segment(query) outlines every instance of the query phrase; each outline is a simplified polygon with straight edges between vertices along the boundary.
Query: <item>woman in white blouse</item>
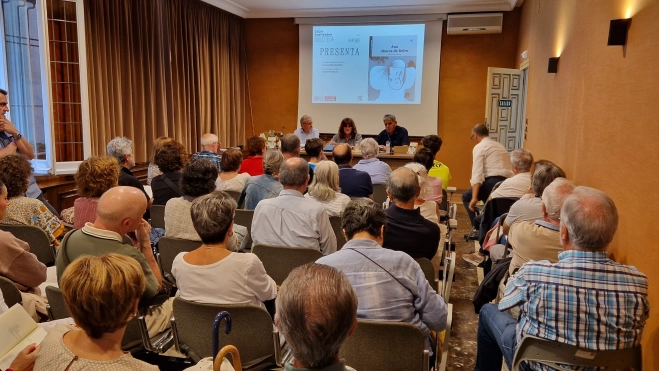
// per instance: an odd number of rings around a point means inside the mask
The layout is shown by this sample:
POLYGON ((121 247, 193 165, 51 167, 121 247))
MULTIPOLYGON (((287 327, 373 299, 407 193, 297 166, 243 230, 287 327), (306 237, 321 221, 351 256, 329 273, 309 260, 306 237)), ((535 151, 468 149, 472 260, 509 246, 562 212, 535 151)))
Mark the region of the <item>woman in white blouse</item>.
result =
POLYGON ((329 216, 339 216, 346 206, 350 201, 350 197, 344 194, 340 193, 339 184, 339 179, 338 166, 333 161, 322 161, 315 166, 313 181, 309 187, 308 192, 305 197, 319 202, 323 205, 329 216))
POLYGON ((252 304, 262 306, 264 301, 274 299, 277 293, 275 281, 268 276, 262 263, 256 255, 249 253, 235 253, 227 249, 229 240, 233 233, 233 218, 236 207, 236 201, 224 191, 215 191, 210 194, 196 198, 191 207, 191 215, 194 228, 202 241, 202 246, 195 250, 177 255, 173 262, 172 273, 176 280, 180 298, 194 302, 213 304, 252 304))
POLYGON ((246 182, 250 178, 250 174, 246 173, 239 174, 243 158, 241 151, 231 148, 225 151, 222 155, 221 162, 221 169, 222 171, 219 175, 216 181, 216 189, 225 191, 242 192, 246 182))

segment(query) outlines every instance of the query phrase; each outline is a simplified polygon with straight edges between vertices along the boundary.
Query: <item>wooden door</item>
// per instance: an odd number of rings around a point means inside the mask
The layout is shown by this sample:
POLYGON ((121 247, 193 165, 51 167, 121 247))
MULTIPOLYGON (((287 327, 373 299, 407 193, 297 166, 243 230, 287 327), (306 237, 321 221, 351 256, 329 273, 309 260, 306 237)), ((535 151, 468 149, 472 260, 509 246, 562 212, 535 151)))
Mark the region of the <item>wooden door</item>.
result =
POLYGON ((523 71, 514 69, 494 68, 490 67, 488 71, 486 106, 486 125, 490 132, 490 137, 500 142, 509 152, 515 149, 523 147, 524 133, 524 126, 525 84, 523 71))

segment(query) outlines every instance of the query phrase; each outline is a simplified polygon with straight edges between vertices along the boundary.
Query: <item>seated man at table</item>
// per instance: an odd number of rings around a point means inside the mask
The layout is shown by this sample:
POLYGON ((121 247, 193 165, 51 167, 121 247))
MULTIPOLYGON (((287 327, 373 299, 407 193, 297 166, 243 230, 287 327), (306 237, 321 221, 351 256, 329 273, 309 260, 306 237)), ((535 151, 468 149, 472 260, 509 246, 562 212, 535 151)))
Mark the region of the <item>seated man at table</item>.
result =
POLYGON ((352 198, 355 197, 365 197, 372 198, 373 192, 372 180, 369 174, 363 171, 357 170, 350 165, 352 160, 352 151, 350 146, 346 144, 340 144, 335 146, 332 152, 334 162, 339 166, 339 183, 341 188, 341 192, 352 198))
POLYGON ((418 263, 407 254, 382 247, 385 231, 388 227, 385 213, 382 206, 369 199, 359 199, 350 201, 342 215, 342 229, 348 241, 342 249, 331 255, 318 259, 316 263, 332 266, 345 273, 357 292, 358 302, 357 315, 359 319, 410 323, 419 328, 427 337, 426 348, 432 352, 430 331, 442 331, 446 328, 447 309, 442 297, 433 290, 426 279, 418 263))
POLYGON ((361 142, 362 152, 362 159, 353 167, 355 169, 367 172, 370 176, 373 184, 387 184, 389 175, 392 171, 391 167, 386 163, 377 158, 378 152, 378 145, 376 141, 370 137, 361 142))
POLYGON ((306 189, 309 180, 307 162, 301 158, 289 158, 280 165, 279 181, 284 187, 277 198, 265 199, 259 202, 254 212, 251 230, 254 245, 261 244, 265 245, 312 248, 318 250, 325 255, 335 252, 337 248, 336 237, 324 208, 318 201, 304 198, 303 193, 306 189))
POLYGON ((391 149, 396 146, 410 145, 410 141, 408 135, 408 131, 404 127, 398 126, 395 115, 391 114, 385 114, 383 120, 385 128, 384 130, 380 132, 376 139, 377 143, 382 147, 386 146, 386 142, 390 142, 391 149))
MULTIPOLYGON (((614 202, 603 192, 587 187, 577 187, 564 202, 560 214, 560 240, 564 250, 559 254, 558 263, 553 264, 546 261, 528 262, 508 281, 503 299, 497 304, 485 304, 480 312, 477 340, 477 360, 475 371, 501 371, 503 356, 510 370, 516 348, 527 335, 594 350, 606 350, 630 348, 639 344, 649 312, 648 293, 648 281, 645 275, 632 266, 623 265, 609 259, 607 249, 613 238, 618 224, 618 214, 614 202), (520 307, 519 322, 505 311, 515 307, 520 307)), ((527 367, 531 369, 545 369, 532 362, 528 362, 527 367)))
POLYGON ((440 230, 438 225, 422 216, 420 208, 415 208, 415 202, 420 193, 420 187, 417 174, 406 166, 392 171, 387 189, 387 194, 392 204, 385 210, 387 217, 387 228, 385 232, 383 247, 388 249, 405 252, 413 258, 425 258, 432 260, 438 249, 440 238, 440 230))
POLYGON ((276 299, 276 308, 275 324, 290 346, 294 357, 293 362, 285 365, 285 371, 321 370, 328 371, 345 371, 353 369, 345 366, 345 362, 339 358, 339 351, 343 343, 357 328, 357 309, 358 299, 355 291, 346 275, 331 266, 309 263, 294 269, 283 283, 276 299))

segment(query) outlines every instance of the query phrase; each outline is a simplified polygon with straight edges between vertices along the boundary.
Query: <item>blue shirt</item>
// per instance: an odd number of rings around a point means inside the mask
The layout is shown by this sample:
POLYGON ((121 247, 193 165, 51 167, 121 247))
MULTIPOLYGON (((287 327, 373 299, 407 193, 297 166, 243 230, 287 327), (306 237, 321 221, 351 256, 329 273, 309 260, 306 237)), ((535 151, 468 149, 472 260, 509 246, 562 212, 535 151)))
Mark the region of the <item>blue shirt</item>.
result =
MULTIPOLYGON (((442 298, 429 285, 418 263, 407 254, 382 248, 373 240, 353 240, 347 242, 341 250, 317 260, 317 263, 331 266, 345 273, 357 293, 358 299, 357 315, 359 319, 399 322, 405 322, 417 326, 427 337, 433 331, 443 331, 446 326, 447 308, 442 298), (382 268, 357 252, 351 250, 357 250, 379 264, 382 268)), ((430 350, 430 343, 428 339, 425 346, 430 350)))
POLYGON ((409 145, 410 141, 408 136, 408 132, 405 128, 397 125, 395 131, 390 135, 386 130, 386 129, 380 132, 376 139, 379 145, 385 146, 387 141, 391 141, 390 142, 391 147, 398 146, 409 145))
POLYGON ((372 184, 388 184, 388 179, 390 174, 392 170, 388 164, 376 158, 372 158, 366 160, 362 159, 353 167, 354 169, 366 172, 370 175, 372 184))
POLYGON ((371 178, 369 174, 363 171, 356 170, 349 165, 339 165, 339 183, 342 193, 347 195, 350 197, 368 197, 373 194, 373 190, 371 178))
POLYGON ((203 150, 203 151, 196 153, 191 156, 193 158, 205 159, 209 160, 215 165, 219 172, 220 170, 221 172, 221 155, 218 154, 214 152, 207 150, 203 150))
MULTIPOLYGON (((570 250, 559 253, 559 261, 553 265, 547 261, 529 262, 523 265, 517 273, 510 278, 498 308, 503 311, 520 305, 521 314, 517 329, 517 344, 521 343, 523 337, 529 335, 594 350, 604 350, 628 348, 639 344, 644 326, 649 314, 648 291, 648 282, 646 276, 634 267, 620 264, 608 259, 606 252, 591 252, 570 250)), ((530 362, 530 366, 536 370, 553 370, 544 366, 530 362)))
POLYGON ((311 129, 310 133, 306 133, 301 129, 303 128, 299 128, 294 131, 294 135, 296 135, 300 140, 300 145, 303 149, 305 145, 305 144, 308 139, 317 138, 319 138, 319 133, 318 129, 314 128, 311 129))
POLYGON ((276 198, 283 189, 283 185, 271 175, 264 174, 259 176, 253 176, 248 179, 238 201, 239 209, 244 201, 245 203, 244 209, 249 210, 254 210, 260 201, 264 199, 276 198))

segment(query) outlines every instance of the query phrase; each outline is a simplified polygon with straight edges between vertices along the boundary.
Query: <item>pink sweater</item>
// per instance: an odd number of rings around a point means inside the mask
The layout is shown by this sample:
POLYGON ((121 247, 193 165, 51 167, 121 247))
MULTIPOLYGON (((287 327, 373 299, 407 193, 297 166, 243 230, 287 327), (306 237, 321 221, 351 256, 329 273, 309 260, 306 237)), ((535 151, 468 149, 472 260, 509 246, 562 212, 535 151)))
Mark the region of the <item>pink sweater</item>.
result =
POLYGON ((94 222, 96 218, 96 210, 98 199, 93 198, 79 197, 74 202, 74 229, 80 229, 85 226, 86 222, 94 222))

